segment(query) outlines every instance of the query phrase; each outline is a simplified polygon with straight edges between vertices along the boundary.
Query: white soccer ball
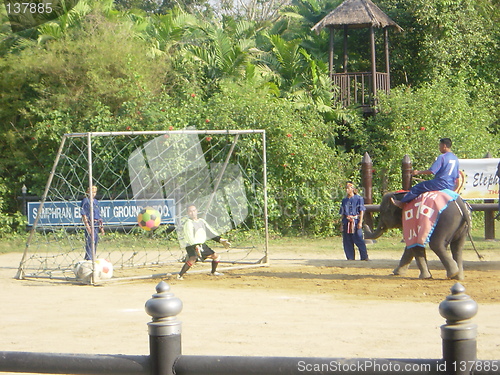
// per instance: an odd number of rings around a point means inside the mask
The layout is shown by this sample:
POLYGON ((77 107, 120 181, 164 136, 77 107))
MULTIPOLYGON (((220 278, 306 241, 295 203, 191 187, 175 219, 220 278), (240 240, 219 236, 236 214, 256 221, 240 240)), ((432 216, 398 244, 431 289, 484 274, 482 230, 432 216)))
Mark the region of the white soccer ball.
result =
POLYGON ((87 261, 80 261, 75 264, 74 269, 74 273, 77 280, 80 281, 87 283, 90 281, 92 274, 93 270, 93 266, 91 261, 85 260, 87 261))
POLYGON ((96 272, 96 276, 95 274, 96 281, 98 280, 109 279, 113 277, 113 267, 112 263, 105 259, 100 258, 102 259, 97 259, 95 262, 96 272))
MULTIPOLYGON (((94 261, 95 268, 94 282, 101 280, 108 279, 112 278, 113 274, 113 265, 108 260, 104 259, 98 259, 94 261)), ((75 264, 74 271, 76 279, 79 281, 87 283, 91 281, 93 270, 93 263, 89 260, 84 261, 80 261, 75 264)))

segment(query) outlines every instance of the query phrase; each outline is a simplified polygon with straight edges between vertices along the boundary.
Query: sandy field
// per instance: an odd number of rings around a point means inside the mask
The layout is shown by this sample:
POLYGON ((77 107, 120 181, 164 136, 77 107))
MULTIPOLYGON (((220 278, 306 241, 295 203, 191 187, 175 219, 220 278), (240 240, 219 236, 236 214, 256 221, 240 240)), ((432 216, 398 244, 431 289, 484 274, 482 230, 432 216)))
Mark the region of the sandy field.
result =
MULTIPOLYGON (((428 254, 433 280, 420 280, 414 263, 406 277, 392 276, 391 271, 397 264, 400 253, 369 250, 371 261, 345 261, 340 251, 292 249, 284 244, 270 249, 270 266, 226 271, 223 277, 212 277, 204 273, 188 273, 183 281, 165 279, 175 295, 183 301, 183 310, 177 318, 182 321, 183 354, 204 355, 294 356, 350 358, 441 358, 440 326, 445 323, 438 311, 438 306, 449 294, 454 281, 445 279, 445 272, 434 254, 428 254)), ((144 304, 154 293, 160 279, 112 282, 99 286, 76 285, 68 282, 14 279, 21 253, 0 254, 0 351, 23 351, 68 353, 145 355, 149 353, 147 327, 150 317, 145 313, 144 304)), ((484 261, 480 261, 473 251, 465 251, 465 280, 461 282, 467 292, 479 305, 478 314, 472 319, 478 326, 478 358, 486 360, 500 359, 500 243, 499 249, 483 251, 484 261)), ((198 272, 209 265, 199 264, 195 268, 198 272)))

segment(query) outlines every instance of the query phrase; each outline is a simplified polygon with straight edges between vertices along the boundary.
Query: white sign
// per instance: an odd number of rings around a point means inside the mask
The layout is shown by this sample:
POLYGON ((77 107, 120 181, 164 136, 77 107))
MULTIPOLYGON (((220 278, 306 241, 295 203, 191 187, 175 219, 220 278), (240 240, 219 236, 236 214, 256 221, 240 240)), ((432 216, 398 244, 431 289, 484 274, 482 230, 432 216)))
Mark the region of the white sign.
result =
MULTIPOLYGON (((173 199, 151 199, 149 200, 100 200, 99 204, 101 216, 103 220, 103 225, 136 225, 139 212, 144 208, 149 206, 158 210, 161 215, 161 224, 173 224, 175 215, 175 204, 173 199)), ((38 225, 82 225, 80 209, 81 201, 56 201, 54 202, 45 202, 40 215, 38 225)), ((28 202, 27 211, 28 221, 28 225, 33 225, 38 214, 40 202, 28 202)))
POLYGON ((460 194, 463 199, 499 199, 499 178, 496 174, 497 169, 500 159, 496 158, 484 158, 482 159, 459 159, 459 167, 460 173, 458 187, 456 191, 460 194))

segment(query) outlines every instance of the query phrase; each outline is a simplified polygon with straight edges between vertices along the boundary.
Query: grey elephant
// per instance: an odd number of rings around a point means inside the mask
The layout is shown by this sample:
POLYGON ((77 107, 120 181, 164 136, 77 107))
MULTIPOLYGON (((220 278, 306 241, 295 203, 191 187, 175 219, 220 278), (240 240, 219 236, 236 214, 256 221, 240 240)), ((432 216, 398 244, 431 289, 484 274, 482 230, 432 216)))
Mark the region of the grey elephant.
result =
MULTIPOLYGON (((470 212, 468 206, 459 196, 455 201, 451 202, 440 214, 439 219, 432 233, 428 244, 431 249, 436 253, 446 270, 448 278, 461 280, 464 278, 462 254, 462 250, 470 227, 470 212), (451 255, 447 250, 448 244, 451 251, 451 255)), ((405 192, 392 192, 384 195, 380 207, 380 211, 377 228, 371 232, 369 227, 365 225, 365 239, 374 239, 378 238, 389 229, 396 228, 402 228, 402 209, 393 204, 392 199, 397 200, 401 199, 405 192)), ((429 270, 424 247, 420 246, 416 246, 411 248, 406 247, 398 265, 393 271, 393 275, 404 275, 414 257, 420 272, 420 279, 433 278, 429 270)))

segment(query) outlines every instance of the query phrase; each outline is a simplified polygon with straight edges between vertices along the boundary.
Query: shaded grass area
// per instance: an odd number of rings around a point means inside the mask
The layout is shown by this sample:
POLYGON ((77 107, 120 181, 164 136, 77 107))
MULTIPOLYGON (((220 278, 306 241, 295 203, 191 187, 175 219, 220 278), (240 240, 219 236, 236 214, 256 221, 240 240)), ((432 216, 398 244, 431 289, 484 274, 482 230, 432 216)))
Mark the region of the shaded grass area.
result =
MULTIPOLYGON (((303 254, 312 251, 321 255, 321 253, 327 254, 334 250, 342 251, 342 240, 340 236, 323 238, 299 237, 282 237, 270 239, 269 244, 271 254, 282 251, 290 253, 298 253, 303 254)), ((399 252, 404 248, 400 231, 395 230, 387 233, 372 243, 368 243, 369 249, 374 250, 392 251, 399 252)), ((5 238, 0 238, 0 253, 20 252, 21 254, 25 250, 28 234, 24 235, 15 235, 5 238)), ((484 228, 476 228, 472 230, 472 239, 477 250, 500 250, 500 239, 492 240, 484 240, 484 228)), ((129 247, 131 239, 127 239, 127 236, 116 237, 109 238, 103 237, 102 241, 115 242, 116 248, 125 247, 129 247)), ((465 245, 465 251, 474 251, 473 245, 468 238, 465 245)), ((500 237, 498 233, 496 237, 500 237)))

